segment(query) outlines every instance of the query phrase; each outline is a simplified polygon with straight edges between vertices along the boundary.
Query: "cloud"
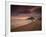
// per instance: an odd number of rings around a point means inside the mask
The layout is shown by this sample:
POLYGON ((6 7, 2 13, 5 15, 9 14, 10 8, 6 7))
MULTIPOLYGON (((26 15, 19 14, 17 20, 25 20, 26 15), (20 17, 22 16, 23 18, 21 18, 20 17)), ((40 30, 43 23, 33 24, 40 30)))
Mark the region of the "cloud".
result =
POLYGON ((11 5, 11 16, 29 16, 40 15, 41 13, 41 6, 26 6, 22 5, 24 6, 20 5, 11 5))

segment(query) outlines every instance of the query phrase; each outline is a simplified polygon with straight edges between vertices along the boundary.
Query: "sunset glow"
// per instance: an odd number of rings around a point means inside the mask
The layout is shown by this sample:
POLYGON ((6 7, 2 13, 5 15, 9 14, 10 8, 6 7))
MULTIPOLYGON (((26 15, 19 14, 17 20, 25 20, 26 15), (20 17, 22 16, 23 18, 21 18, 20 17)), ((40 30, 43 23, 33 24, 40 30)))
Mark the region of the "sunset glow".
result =
POLYGON ((30 17, 27 16, 13 16, 12 19, 26 19, 30 17))

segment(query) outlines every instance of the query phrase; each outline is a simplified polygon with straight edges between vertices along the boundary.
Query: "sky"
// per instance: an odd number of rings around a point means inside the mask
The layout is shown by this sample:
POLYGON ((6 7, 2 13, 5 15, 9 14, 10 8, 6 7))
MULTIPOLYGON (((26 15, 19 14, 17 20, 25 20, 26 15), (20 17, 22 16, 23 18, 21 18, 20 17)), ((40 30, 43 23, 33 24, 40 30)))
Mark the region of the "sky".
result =
POLYGON ((24 17, 28 17, 37 16, 41 16, 41 11, 42 7, 40 6, 33 6, 21 5, 11 5, 11 16, 17 16, 21 17, 19 16, 24 17))

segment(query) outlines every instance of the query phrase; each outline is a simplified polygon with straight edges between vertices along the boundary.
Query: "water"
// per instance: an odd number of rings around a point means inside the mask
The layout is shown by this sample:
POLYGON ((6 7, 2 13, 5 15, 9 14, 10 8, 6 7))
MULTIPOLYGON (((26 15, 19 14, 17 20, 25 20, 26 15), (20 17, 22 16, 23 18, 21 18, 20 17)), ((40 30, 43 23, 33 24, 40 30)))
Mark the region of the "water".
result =
POLYGON ((11 22, 12 26, 12 29, 20 26, 26 25, 32 22, 31 20, 23 19, 12 19, 12 24, 11 22))

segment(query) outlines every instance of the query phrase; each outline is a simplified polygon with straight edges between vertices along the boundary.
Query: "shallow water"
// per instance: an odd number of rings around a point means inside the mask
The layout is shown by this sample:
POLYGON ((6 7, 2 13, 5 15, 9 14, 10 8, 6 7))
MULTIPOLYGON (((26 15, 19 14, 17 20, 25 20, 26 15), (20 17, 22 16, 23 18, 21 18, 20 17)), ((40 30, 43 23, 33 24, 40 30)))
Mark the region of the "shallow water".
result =
POLYGON ((12 25, 11 24, 12 28, 12 29, 20 26, 26 25, 32 22, 31 20, 23 19, 12 19, 11 23, 12 25))

